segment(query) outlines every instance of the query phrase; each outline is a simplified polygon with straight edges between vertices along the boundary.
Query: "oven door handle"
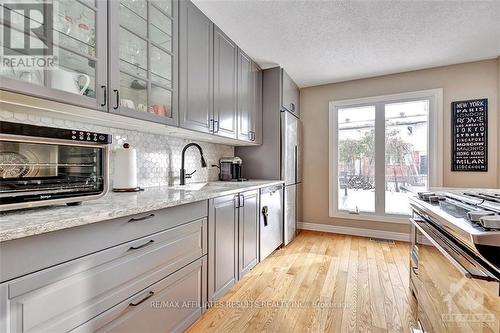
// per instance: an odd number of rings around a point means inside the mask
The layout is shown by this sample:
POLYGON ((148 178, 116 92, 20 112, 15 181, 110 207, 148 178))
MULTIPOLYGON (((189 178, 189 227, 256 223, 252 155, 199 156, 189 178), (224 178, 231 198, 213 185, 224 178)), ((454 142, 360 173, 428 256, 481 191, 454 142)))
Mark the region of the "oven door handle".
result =
MULTIPOLYGON (((438 237, 433 237, 436 233, 429 227, 424 227, 417 221, 413 219, 410 219, 411 221, 428 240, 436 247, 445 258, 449 260, 456 269, 461 272, 461 274, 470 279, 476 279, 488 281, 499 281, 496 278, 479 270, 470 270, 465 267, 449 253, 452 251, 447 249, 446 245, 442 244, 435 239, 438 237)), ((419 222, 422 223, 426 223, 423 221, 419 222)))

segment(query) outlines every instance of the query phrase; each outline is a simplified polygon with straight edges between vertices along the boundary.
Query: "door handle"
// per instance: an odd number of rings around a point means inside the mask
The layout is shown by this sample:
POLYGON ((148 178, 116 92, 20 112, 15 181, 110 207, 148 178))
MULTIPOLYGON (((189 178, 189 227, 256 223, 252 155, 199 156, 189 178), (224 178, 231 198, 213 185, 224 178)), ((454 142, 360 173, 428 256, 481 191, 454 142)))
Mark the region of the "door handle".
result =
POLYGON ((114 92, 116 97, 115 104, 113 107, 114 110, 115 108, 115 110, 119 108, 119 90, 115 89, 112 91, 114 92))
POLYGON ((149 215, 141 217, 136 218, 132 218, 127 221, 129 222, 137 222, 149 219, 155 217, 155 214, 149 214, 149 215))
POLYGON ((141 245, 137 246, 133 246, 128 249, 130 250, 137 250, 145 247, 150 245, 154 243, 154 240, 149 240, 149 241, 141 245))
POLYGON ((239 204, 239 195, 235 195, 233 199, 234 204, 234 208, 238 208, 240 207, 239 204))
POLYGON ((146 301, 146 300, 150 298, 154 295, 154 291, 149 291, 147 295, 142 299, 139 301, 135 303, 131 302, 130 304, 129 302, 129 306, 134 306, 134 307, 139 305, 146 301))
POLYGON ((267 226, 268 224, 268 210, 269 212, 268 206, 264 206, 262 209, 262 213, 264 218, 264 226, 267 226))
POLYGON ((298 148, 296 145, 294 148, 294 173, 295 183, 299 182, 298 181, 298 148))
POLYGON ((295 104, 293 103, 291 103, 290 106, 292 112, 295 112, 295 104))
POLYGON ((101 87, 103 90, 103 103, 100 104, 102 108, 103 107, 106 106, 107 102, 107 87, 105 85, 101 85, 101 87))
POLYGON ((245 199, 244 195, 240 195, 240 199, 242 200, 239 200, 239 208, 244 207, 245 205, 245 199))

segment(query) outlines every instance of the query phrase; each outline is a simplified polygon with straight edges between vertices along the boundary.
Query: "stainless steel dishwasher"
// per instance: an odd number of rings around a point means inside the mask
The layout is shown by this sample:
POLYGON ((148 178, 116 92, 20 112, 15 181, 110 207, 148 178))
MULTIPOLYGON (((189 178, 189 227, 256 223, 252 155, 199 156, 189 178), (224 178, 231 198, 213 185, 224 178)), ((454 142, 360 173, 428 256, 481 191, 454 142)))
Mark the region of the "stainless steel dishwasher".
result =
POLYGON ((264 260, 268 256, 283 243, 283 185, 276 185, 263 188, 260 191, 260 260, 264 260))

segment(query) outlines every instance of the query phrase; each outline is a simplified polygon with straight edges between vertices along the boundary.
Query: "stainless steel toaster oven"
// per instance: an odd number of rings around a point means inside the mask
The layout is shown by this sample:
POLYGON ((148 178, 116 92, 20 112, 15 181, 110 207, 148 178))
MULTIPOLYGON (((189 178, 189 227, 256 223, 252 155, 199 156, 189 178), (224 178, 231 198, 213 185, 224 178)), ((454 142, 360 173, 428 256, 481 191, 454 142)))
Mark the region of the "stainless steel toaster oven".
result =
POLYGON ((94 199, 106 194, 108 185, 108 167, 110 135, 101 133, 46 127, 8 122, 0 122, 0 211, 56 204, 62 204, 75 205, 84 200, 94 199))

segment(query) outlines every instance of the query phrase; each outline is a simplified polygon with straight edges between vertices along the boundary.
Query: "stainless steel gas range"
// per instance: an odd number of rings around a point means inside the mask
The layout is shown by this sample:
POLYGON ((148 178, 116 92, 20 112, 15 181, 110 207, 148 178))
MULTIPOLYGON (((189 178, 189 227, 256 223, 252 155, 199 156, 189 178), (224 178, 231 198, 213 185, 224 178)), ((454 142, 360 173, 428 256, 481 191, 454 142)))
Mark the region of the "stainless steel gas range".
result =
POLYGON ((420 193, 410 199, 412 210, 412 231, 411 238, 412 244, 410 260, 410 284, 418 303, 417 315, 420 326, 416 331, 425 332, 500 332, 500 190, 445 190, 441 191, 420 193))

